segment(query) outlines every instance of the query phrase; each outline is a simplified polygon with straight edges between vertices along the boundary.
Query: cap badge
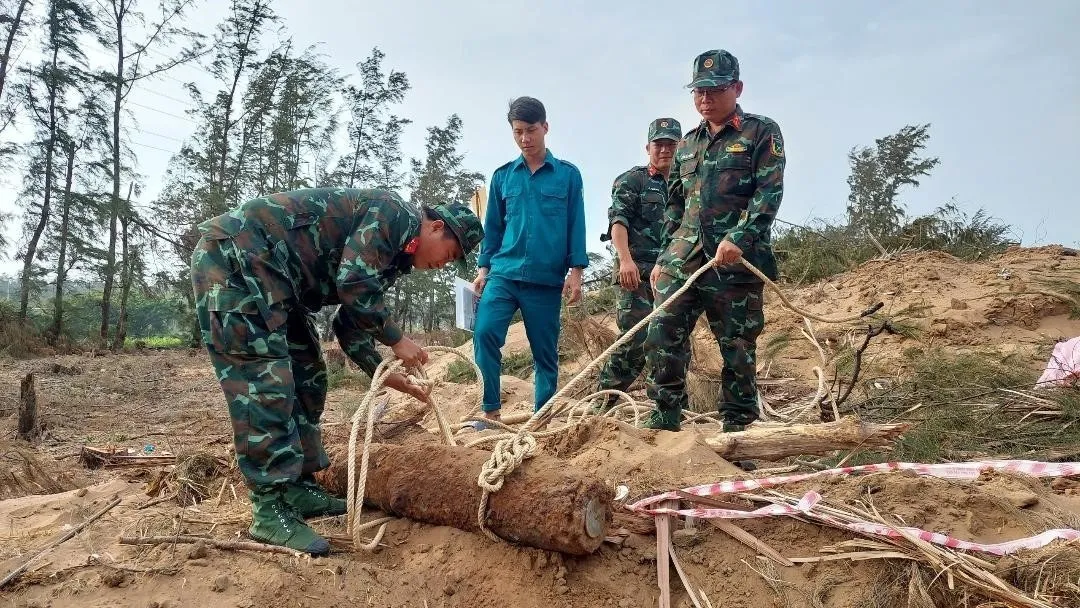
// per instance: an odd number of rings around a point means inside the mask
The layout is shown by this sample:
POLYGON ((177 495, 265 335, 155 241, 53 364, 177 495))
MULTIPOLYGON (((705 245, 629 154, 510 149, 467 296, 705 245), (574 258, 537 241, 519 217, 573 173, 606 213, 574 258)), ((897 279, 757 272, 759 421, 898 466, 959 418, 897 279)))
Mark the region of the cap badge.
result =
POLYGON ((704 60, 703 65, 704 68, 709 69, 713 67, 714 63, 714 62, 713 58, 709 57, 704 60))

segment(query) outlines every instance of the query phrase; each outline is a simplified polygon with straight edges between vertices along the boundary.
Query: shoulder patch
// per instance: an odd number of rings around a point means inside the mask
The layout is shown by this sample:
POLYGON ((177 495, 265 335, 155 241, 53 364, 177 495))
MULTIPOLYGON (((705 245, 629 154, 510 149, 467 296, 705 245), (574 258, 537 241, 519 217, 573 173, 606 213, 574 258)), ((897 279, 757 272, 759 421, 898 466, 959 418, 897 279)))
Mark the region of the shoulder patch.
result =
POLYGON ((782 135, 778 132, 770 135, 770 151, 772 155, 780 158, 784 157, 784 149, 782 135))

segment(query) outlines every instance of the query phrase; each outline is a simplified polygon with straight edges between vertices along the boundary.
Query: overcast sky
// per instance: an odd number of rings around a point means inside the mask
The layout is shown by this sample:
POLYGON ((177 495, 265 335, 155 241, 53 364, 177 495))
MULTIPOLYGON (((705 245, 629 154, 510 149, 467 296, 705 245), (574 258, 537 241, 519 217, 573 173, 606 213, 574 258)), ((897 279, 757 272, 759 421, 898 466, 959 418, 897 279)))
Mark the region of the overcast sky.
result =
MULTIPOLYGON (((705 4, 706 10, 629 0, 591 0, 576 8, 568 1, 437 1, 279 0, 273 5, 299 46, 318 44, 330 63, 347 73, 377 45, 386 53, 385 68, 405 71, 413 86, 399 112, 413 120, 402 143, 406 157, 422 155, 426 127, 461 115, 467 166, 486 175, 518 154, 505 119, 508 100, 518 95, 534 95, 548 106, 550 151, 578 166, 584 176, 589 250, 601 251, 611 182, 619 172, 646 161, 643 148, 648 121, 660 116, 676 116, 687 130, 699 121, 686 86, 694 56, 709 48, 727 48, 739 58, 745 89, 740 102, 745 111, 773 117, 784 133, 788 161, 780 219, 801 224, 814 217, 842 218, 847 200, 848 151, 910 124, 931 123, 928 151, 942 162, 918 189, 902 193, 909 213, 925 213, 953 198, 969 214, 981 207, 1015 227, 1015 236, 1026 245, 1053 243, 1080 245, 1080 210, 1071 176, 1080 168, 1080 2, 1073 0, 872 2, 848 0, 705 4)), ((139 123, 134 139, 149 202, 158 191, 168 158, 195 126, 185 116, 183 81, 209 82, 199 68, 183 67, 133 93, 131 107, 139 123)), ((209 33, 223 14, 224 1, 203 4, 188 22, 190 28, 209 33)), ((13 211, 20 174, 13 173, 0 188, 0 210, 13 211)), ((10 246, 0 272, 15 272, 10 246)))

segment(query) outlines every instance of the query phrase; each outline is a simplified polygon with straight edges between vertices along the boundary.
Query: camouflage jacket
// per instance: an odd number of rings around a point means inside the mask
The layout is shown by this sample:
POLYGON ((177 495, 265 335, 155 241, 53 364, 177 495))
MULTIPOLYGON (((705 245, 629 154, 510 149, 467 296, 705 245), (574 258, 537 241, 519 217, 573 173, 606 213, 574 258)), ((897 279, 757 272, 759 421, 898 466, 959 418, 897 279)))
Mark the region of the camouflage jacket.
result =
POLYGON ((612 202, 608 210, 609 226, 608 236, 610 236, 610 226, 619 223, 627 228, 628 236, 628 247, 632 257, 639 266, 651 269, 662 249, 661 234, 665 209, 668 201, 667 182, 664 175, 646 166, 636 166, 616 177, 612 189, 612 202))
POLYGON ((310 314, 325 305, 341 304, 332 324, 342 349, 370 376, 381 361, 373 341, 392 346, 402 339, 402 330, 392 321, 383 296, 399 275, 412 271, 411 241, 420 234, 421 211, 395 193, 378 189, 316 188, 279 193, 247 201, 231 211, 205 221, 198 227, 204 240, 234 239, 242 254, 236 264, 248 287, 243 294, 220 289, 208 295, 214 310, 232 310, 262 315, 271 331, 281 326, 295 306, 310 314))
MULTIPOLYGON (((782 199, 785 161, 783 141, 779 126, 769 118, 744 112, 737 106, 735 113, 715 136, 710 136, 706 121, 687 133, 677 147, 671 173, 672 177, 663 230, 663 251, 657 262, 677 277, 684 278, 699 268, 706 259, 712 259, 721 240, 727 239, 743 250, 743 257, 772 279, 777 279, 778 270, 771 242, 771 226, 782 199)), ((735 283, 758 281, 738 262, 718 270, 723 281, 735 283)))

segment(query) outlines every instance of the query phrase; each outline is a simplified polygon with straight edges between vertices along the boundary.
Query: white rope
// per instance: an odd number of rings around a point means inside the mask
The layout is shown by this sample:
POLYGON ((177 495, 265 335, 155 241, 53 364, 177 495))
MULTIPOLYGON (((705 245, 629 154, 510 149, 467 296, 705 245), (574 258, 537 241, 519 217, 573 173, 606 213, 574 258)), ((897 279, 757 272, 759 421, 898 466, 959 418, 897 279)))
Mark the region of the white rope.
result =
MULTIPOLYGON (((394 518, 385 517, 360 525, 356 524, 363 507, 371 445, 375 425, 376 409, 372 405, 388 377, 402 369, 403 361, 396 359, 384 359, 373 373, 371 385, 360 405, 351 417, 351 428, 348 447, 346 516, 347 528, 353 540, 354 548, 370 551, 375 551, 385 532, 386 524, 394 518), (365 430, 359 477, 356 471, 356 447, 359 425, 362 419, 365 430), (360 533, 379 525, 379 530, 371 541, 365 543, 360 533)), ((448 445, 456 445, 448 421, 432 399, 430 392, 432 384, 420 368, 416 373, 407 375, 409 383, 426 388, 426 403, 433 410, 444 439, 448 445)), ((425 349, 429 352, 447 352, 455 354, 470 362, 476 370, 477 378, 481 377, 479 368, 466 356, 455 348, 432 346, 425 349)))
MULTIPOLYGON (((522 462, 535 454, 538 439, 572 429, 590 416, 589 403, 607 395, 615 395, 625 401, 604 413, 602 417, 616 417, 626 410, 632 411, 635 427, 642 411, 649 411, 624 392, 611 390, 601 391, 588 395, 567 413, 567 426, 547 431, 538 431, 560 413, 561 403, 574 386, 591 374, 618 349, 628 342, 651 321, 688 290, 697 279, 715 267, 709 259, 699 269, 689 276, 677 290, 594 359, 517 429, 485 419, 484 423, 513 431, 507 433, 479 438, 465 445, 470 448, 495 441, 490 458, 485 462, 477 479, 482 494, 477 513, 479 526, 488 537, 497 542, 500 538, 487 528, 486 517, 490 494, 501 490, 506 476, 513 472, 522 462), (581 406, 587 408, 575 418, 575 414, 581 406)), ((355 547, 370 551, 377 547, 385 531, 386 523, 394 518, 385 517, 359 526, 355 523, 362 509, 368 466, 369 450, 374 428, 375 410, 371 406, 388 376, 402 369, 402 360, 383 360, 373 374, 370 388, 353 416, 349 442, 347 524, 355 547), (358 480, 355 468, 355 458, 358 423, 364 419, 365 435, 358 480), (376 526, 380 527, 373 540, 365 543, 361 537, 361 532, 376 526)), ((845 323, 867 316, 881 307, 880 303, 860 314, 839 318, 824 318, 802 311, 787 300, 778 286, 744 258, 740 262, 778 294, 784 305, 791 310, 806 317, 826 323, 845 323)), ((455 445, 450 425, 430 396, 431 383, 421 368, 416 375, 407 375, 409 383, 427 388, 426 402, 433 410, 444 439, 450 445, 455 445)), ((424 349, 430 352, 449 352, 471 363, 478 381, 483 373, 472 359, 454 348, 434 346, 424 349)), ((693 423, 702 420, 708 423, 721 424, 709 415, 682 411, 684 422, 693 423)), ((463 419, 479 419, 476 415, 482 408, 482 396, 478 395, 477 404, 463 419)))

